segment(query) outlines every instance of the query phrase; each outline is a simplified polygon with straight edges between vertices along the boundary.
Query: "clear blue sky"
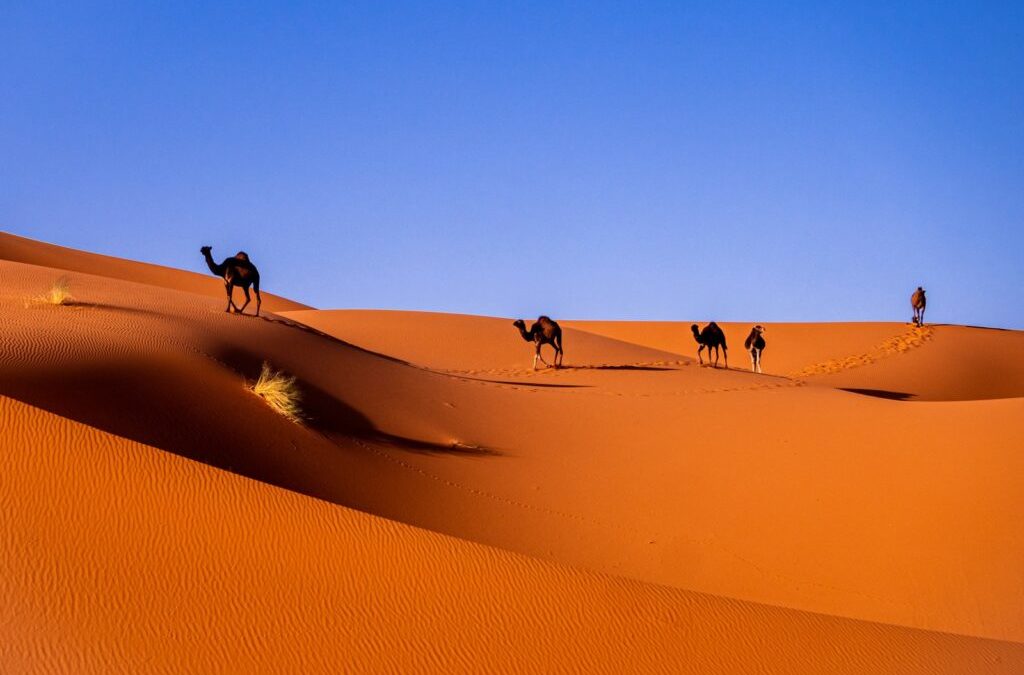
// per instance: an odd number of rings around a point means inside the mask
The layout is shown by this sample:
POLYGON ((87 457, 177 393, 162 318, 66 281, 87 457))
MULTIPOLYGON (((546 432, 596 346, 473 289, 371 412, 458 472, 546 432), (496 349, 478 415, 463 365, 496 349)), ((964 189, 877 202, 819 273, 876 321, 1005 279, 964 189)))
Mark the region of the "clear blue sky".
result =
POLYGON ((205 272, 198 248, 210 243, 219 257, 244 248, 261 268, 265 289, 321 307, 373 307, 570 318, 780 320, 910 320, 909 294, 920 282, 929 290, 929 320, 1024 328, 1024 2, 837 2, 701 3, 382 3, 1 3, 0 20, 0 229, 69 246, 205 272))

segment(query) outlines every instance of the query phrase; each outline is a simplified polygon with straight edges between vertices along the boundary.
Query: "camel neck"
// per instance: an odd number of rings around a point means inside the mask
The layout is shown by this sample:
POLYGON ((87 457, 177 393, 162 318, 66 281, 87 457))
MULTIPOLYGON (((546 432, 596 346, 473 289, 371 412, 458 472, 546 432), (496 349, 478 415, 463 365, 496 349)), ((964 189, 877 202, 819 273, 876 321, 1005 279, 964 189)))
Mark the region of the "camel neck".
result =
POLYGON ((223 274, 223 266, 217 265, 212 257, 211 253, 208 250, 204 255, 205 260, 211 272, 215 275, 219 276, 223 274))

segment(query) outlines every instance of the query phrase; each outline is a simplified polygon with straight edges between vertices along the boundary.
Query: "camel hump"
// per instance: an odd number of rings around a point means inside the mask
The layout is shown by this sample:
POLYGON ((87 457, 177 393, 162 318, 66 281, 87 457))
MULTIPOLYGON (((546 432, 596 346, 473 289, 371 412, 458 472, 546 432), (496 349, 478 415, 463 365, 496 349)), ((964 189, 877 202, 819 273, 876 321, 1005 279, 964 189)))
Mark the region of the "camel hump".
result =
POLYGON ((247 262, 249 261, 249 257, 247 253, 243 251, 239 251, 235 256, 235 258, 246 261, 247 262))

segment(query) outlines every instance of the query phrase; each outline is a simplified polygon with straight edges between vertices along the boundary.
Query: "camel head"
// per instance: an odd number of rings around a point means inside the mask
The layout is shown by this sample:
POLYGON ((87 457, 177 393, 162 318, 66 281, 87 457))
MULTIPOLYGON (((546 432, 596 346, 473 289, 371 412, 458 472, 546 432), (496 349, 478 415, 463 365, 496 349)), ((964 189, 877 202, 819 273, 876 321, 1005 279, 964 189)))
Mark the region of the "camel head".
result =
POLYGON ((695 337, 699 337, 700 333, 699 327, 696 323, 691 325, 691 330, 693 333, 695 337))
POLYGON ((201 253, 205 255, 210 253, 212 251, 212 247, 207 245, 208 246, 202 246, 200 250, 201 253))
POLYGON ((759 324, 754 326, 752 330, 758 333, 759 335, 764 333, 765 331, 764 327, 759 324))
POLYGON ((525 320, 520 319, 513 322, 513 326, 519 331, 524 340, 531 341, 533 338, 532 332, 527 330, 526 327, 525 320))

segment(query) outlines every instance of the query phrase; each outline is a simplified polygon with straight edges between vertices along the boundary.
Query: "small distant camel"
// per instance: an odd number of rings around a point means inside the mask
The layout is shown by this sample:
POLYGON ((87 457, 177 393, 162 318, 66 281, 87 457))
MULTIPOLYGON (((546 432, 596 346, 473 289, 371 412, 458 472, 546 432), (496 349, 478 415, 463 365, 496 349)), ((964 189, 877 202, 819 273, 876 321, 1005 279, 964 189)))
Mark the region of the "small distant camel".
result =
POLYGON ((564 354, 562 347, 562 332, 560 326, 550 318, 542 314, 527 332, 524 320, 516 320, 513 324, 519 331, 524 340, 535 343, 535 356, 533 362, 533 369, 537 370, 537 360, 539 359, 547 366, 553 365, 556 369, 561 367, 564 354), (555 351, 555 356, 552 364, 548 364, 541 355, 541 346, 549 343, 555 351))
POLYGON ((766 342, 763 337, 765 330, 762 325, 755 325, 746 339, 744 343, 745 348, 749 351, 751 357, 752 367, 752 372, 761 373, 761 355, 766 345, 766 342))
POLYGON ((926 304, 925 290, 919 286, 911 297, 911 304, 914 311, 914 316, 912 322, 919 327, 923 326, 924 316, 926 304))
POLYGON ((725 363, 725 367, 728 368, 728 360, 726 340, 725 335, 721 328, 715 322, 711 322, 701 331, 696 323, 691 326, 694 337, 699 346, 697 353, 700 364, 703 365, 702 352, 707 347, 710 365, 711 361, 711 352, 713 348, 715 352, 715 358, 713 366, 717 368, 719 353, 719 345, 724 355, 725 363))
POLYGON ((257 302, 256 317, 260 314, 261 301, 260 288, 260 277, 257 268, 251 263, 247 254, 243 251, 238 252, 234 257, 227 258, 220 264, 216 264, 211 254, 212 246, 204 246, 200 249, 211 272, 224 280, 228 301, 226 312, 231 312, 232 308, 239 313, 243 313, 250 300, 249 286, 251 285, 255 293, 257 302), (242 288, 245 296, 245 302, 240 309, 235 304, 233 300, 233 290, 235 286, 242 288))

